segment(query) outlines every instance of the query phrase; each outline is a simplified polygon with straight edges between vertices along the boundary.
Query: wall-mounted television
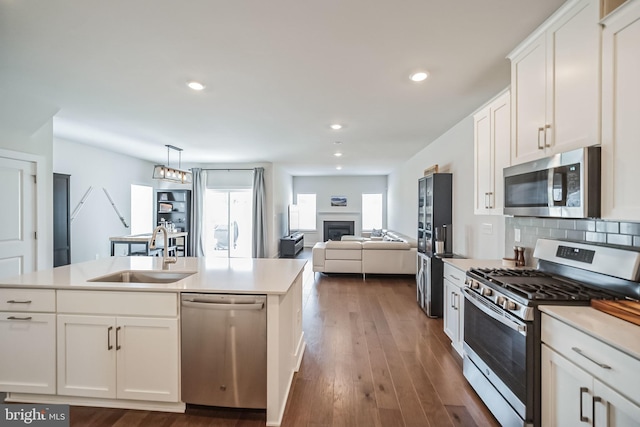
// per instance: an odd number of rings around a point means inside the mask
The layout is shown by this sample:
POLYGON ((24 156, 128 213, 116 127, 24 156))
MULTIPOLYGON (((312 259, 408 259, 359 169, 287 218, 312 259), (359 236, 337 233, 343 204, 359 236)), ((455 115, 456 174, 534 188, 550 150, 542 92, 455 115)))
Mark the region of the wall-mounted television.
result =
POLYGON ((299 230, 299 209, 297 205, 292 204, 288 206, 288 234, 290 235, 299 230))

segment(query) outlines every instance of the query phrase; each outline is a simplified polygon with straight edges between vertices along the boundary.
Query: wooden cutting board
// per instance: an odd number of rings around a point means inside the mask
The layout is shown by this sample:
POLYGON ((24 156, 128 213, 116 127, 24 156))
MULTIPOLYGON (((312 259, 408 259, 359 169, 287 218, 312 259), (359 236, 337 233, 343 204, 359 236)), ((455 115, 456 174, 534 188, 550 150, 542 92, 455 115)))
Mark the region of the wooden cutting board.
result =
POLYGON ((601 300, 591 300, 591 306, 594 308, 619 318, 633 323, 640 326, 640 302, 621 300, 617 301, 601 300))

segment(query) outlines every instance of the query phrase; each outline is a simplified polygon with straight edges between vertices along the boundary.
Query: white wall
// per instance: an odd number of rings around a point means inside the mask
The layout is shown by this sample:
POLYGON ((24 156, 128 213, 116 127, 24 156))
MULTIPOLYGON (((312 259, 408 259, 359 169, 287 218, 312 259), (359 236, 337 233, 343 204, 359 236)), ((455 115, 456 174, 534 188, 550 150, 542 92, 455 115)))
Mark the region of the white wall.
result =
MULTIPOLYGON (((94 187, 71 225, 71 262, 75 263, 110 256, 110 246, 109 237, 131 234, 130 229, 123 225, 102 188, 107 190, 127 224, 130 225, 130 202, 131 184, 154 186, 155 182, 152 178, 153 163, 87 145, 55 138, 53 142, 53 172, 71 175, 70 182, 70 208, 73 213, 89 188, 94 187)), ((124 255, 125 246, 117 246, 116 255, 124 255)))
POLYGON ((270 228, 273 232, 274 238, 275 248, 270 248, 270 253, 276 254, 275 256, 279 255, 279 239, 287 234, 288 230, 288 205, 293 203, 292 176, 287 172, 278 164, 273 164, 273 184, 272 188, 273 202, 273 215, 270 228))
MULTIPOLYGON (((305 246, 312 246, 317 242, 323 240, 323 221, 328 220, 343 221, 355 221, 355 234, 359 235, 362 230, 362 193, 382 193, 383 201, 387 201, 387 176, 295 176, 293 180, 293 195, 295 204, 295 195, 299 193, 309 193, 316 194, 317 223, 315 232, 305 231, 305 246), (330 196, 347 196, 347 207, 330 207, 330 196)), ((393 228, 387 226, 387 210, 383 202, 383 228, 393 228)))
POLYGON ((469 116, 461 121, 389 175, 388 184, 388 228, 416 238, 417 216, 417 181, 428 167, 437 164, 440 172, 449 172, 453 174, 453 251, 467 258, 490 259, 498 259, 505 256, 504 241, 505 225, 504 216, 477 216, 473 214, 474 194, 474 170, 473 117, 469 116))

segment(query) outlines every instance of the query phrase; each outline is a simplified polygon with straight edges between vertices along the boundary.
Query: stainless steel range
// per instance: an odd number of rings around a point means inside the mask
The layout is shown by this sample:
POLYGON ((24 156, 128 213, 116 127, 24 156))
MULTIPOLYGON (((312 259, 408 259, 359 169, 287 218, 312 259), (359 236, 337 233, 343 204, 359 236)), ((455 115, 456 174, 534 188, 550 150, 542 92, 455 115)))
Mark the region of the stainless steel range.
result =
POLYGON ((572 242, 538 239, 533 256, 538 259, 538 269, 470 269, 467 273, 465 293, 464 375, 500 423, 504 426, 540 426, 540 316, 539 305, 589 305, 591 299, 640 299, 640 252, 572 242))

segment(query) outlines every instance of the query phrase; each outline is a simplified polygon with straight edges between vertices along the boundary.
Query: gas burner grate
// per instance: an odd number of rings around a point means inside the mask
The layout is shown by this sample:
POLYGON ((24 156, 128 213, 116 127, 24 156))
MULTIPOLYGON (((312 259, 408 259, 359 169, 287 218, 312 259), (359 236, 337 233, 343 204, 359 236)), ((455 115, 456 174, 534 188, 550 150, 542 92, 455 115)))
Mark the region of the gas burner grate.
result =
POLYGON ((590 288, 584 285, 553 276, 547 273, 534 269, 483 268, 470 270, 476 276, 482 278, 484 282, 503 289, 516 296, 522 301, 588 301, 592 299, 617 299, 617 296, 604 290, 590 288))

